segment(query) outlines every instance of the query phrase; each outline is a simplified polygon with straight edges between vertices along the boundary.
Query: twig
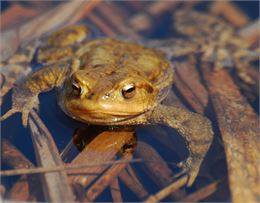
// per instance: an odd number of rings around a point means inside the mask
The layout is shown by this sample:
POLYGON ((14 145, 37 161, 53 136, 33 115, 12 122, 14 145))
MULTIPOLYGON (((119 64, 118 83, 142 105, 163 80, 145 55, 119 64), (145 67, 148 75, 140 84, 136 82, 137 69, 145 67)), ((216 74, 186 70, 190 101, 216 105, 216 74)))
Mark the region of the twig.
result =
MULTIPOLYGON (((122 163, 124 164, 115 165, 111 167, 107 170, 105 174, 104 174, 88 189, 86 193, 86 201, 93 202, 95 199, 109 184, 122 170, 126 167, 127 163, 122 163)), ((125 160, 131 160, 132 158, 132 154, 125 154, 122 159, 125 160)))
POLYGON ((111 37, 115 37, 116 35, 116 33, 108 26, 96 15, 92 13, 92 15, 91 13, 88 17, 92 22, 96 24, 96 26, 100 28, 100 30, 106 34, 107 36, 111 37))
POLYGON ((113 179, 110 186, 110 190, 113 201, 114 202, 123 202, 122 198, 121 191, 118 179, 118 177, 117 177, 113 179))
POLYGON ((207 91, 201 82, 196 68, 195 65, 190 64, 186 63, 178 63, 176 69, 176 85, 177 89, 180 93, 194 110, 199 113, 204 113, 204 110, 207 105, 208 101, 208 95, 207 91))
POLYGON ((5 194, 6 190, 7 189, 3 186, 5 185, 0 184, 0 198, 5 194))
POLYGON ((111 6, 108 4, 103 4, 105 3, 101 4, 97 7, 97 10, 101 16, 108 20, 107 21, 111 23, 111 25, 115 27, 117 31, 121 32, 120 33, 130 37, 135 40, 139 40, 140 38, 141 37, 128 26, 125 23, 122 18, 122 16, 116 15, 112 15, 113 13, 117 13, 115 10, 116 6, 115 5, 111 6))
MULTIPOLYGON (((14 146, 6 139, 2 139, 2 152, 1 156, 2 159, 2 163, 12 168, 15 168, 15 170, 18 170, 22 168, 29 168, 34 167, 33 163, 32 163, 14 146)), ((35 182, 34 180, 35 176, 28 176, 22 175, 19 179, 9 191, 7 191, 6 197, 9 199, 22 201, 26 201, 29 199, 30 195, 31 197, 36 196, 34 192, 29 190, 29 187, 35 182)))
POLYGON ((102 3, 102 0, 91 0, 93 1, 88 1, 83 4, 82 8, 78 9, 78 11, 74 13, 74 15, 70 20, 69 18, 69 23, 76 23, 82 19, 88 17, 95 8, 101 3, 102 3))
POLYGON ((220 15, 227 19, 228 21, 234 25, 234 26, 239 27, 246 25, 249 21, 248 15, 247 17, 244 12, 238 7, 233 3, 228 1, 217 1, 212 4, 211 9, 212 13, 213 13, 216 15, 220 15))
MULTIPOLYGON (((153 162, 146 162, 143 164, 144 168, 144 170, 147 174, 152 180, 153 182, 161 188, 164 187, 169 184, 174 180, 174 174, 173 174, 171 169, 167 166, 167 164, 155 149, 151 146, 145 143, 140 141, 135 152, 136 156, 143 159, 144 160, 153 160, 153 162)), ((180 199, 185 195, 185 191, 179 190, 177 191, 172 193, 171 195, 172 199, 180 199)))
POLYGON ((129 25, 136 31, 142 32, 146 31, 147 33, 152 30, 156 29, 157 26, 161 24, 160 16, 169 11, 174 9, 180 2, 176 1, 154 1, 149 4, 142 9, 142 12, 140 12, 131 17, 128 21, 129 25))
POLYGON ((1 156, 2 158, 1 162, 5 164, 12 168, 18 169, 23 168, 28 168, 33 167, 33 165, 21 152, 6 139, 3 138, 2 141, 2 152, 1 156))
POLYGON ((94 167, 104 165, 108 165, 126 163, 139 163, 144 161, 140 159, 134 159, 132 160, 122 160, 106 161, 98 163, 89 163, 77 165, 76 164, 72 164, 64 166, 59 166, 45 167, 41 167, 26 169, 22 169, 10 170, 0 171, 0 176, 6 176, 23 175, 28 174, 47 173, 54 172, 65 171, 66 170, 68 174, 75 174, 75 172, 71 172, 68 170, 82 169, 80 168, 94 167))
POLYGON ((193 193, 188 195, 182 199, 177 202, 198 202, 204 199, 212 194, 217 191, 219 184, 223 181, 219 180, 217 181, 216 181, 206 186, 201 189, 199 189, 193 193))
POLYGON ((186 184, 188 180, 188 176, 186 175, 185 175, 178 180, 174 182, 168 186, 164 188, 154 195, 152 195, 145 200, 144 202, 147 203, 152 203, 159 202, 163 199, 170 195, 172 193, 180 188, 186 184))
MULTIPOLYGON (((123 170, 119 175, 120 180, 134 193, 138 196, 140 200, 142 200, 147 197, 149 193, 146 190, 142 184, 135 176, 136 175, 132 175, 132 173, 128 174, 126 170, 123 170)), ((129 168, 129 165, 126 167, 129 168)))
POLYGON ((153 16, 157 16, 160 15, 165 12, 170 10, 170 11, 174 9, 180 2, 176 1, 156 1, 154 2, 153 2, 147 6, 147 12, 153 16))
POLYGON ((256 20, 245 26, 238 31, 238 34, 243 38, 251 45, 256 44, 258 41, 259 43, 260 32, 259 28, 260 24, 260 20, 258 20, 260 19, 256 20))
MULTIPOLYGON (((16 4, 11 5, 10 8, 2 12, 1 17, 1 27, 0 25, 1 30, 4 30, 17 25, 18 23, 21 24, 25 21, 29 21, 27 20, 30 19, 36 16, 37 15, 39 15, 39 11, 35 9, 23 6, 23 5, 15 3, 16 4)), ((43 12, 43 10, 40 11, 40 12, 43 12)))

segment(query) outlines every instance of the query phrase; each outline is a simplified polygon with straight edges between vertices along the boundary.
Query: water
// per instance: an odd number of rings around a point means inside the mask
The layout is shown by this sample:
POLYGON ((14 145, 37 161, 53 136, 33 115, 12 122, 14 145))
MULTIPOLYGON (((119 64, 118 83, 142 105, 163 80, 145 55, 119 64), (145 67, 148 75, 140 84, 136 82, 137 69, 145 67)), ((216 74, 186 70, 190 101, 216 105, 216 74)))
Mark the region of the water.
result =
MULTIPOLYGON (((168 164, 169 168, 176 173, 180 170, 172 163, 176 163, 188 157, 188 152, 185 146, 184 140, 173 130, 169 128, 160 126, 140 126, 135 128, 137 136, 137 148, 139 143, 143 142, 153 147, 168 164), (167 138, 172 143, 166 143, 162 140, 167 138), (159 135, 160 132, 165 136, 159 135)), ((86 124, 75 121, 64 114, 57 104, 55 90, 40 95, 40 116, 52 134, 59 151, 62 151, 71 140, 76 130, 80 128, 87 128, 86 124)), ((214 141, 206 157, 197 180, 191 188, 184 189, 188 193, 193 192, 202 187, 207 185, 212 182, 227 176, 226 162, 221 139, 220 138, 216 122, 213 115, 209 115, 210 118, 213 118, 215 135, 214 141)), ((6 138, 14 145, 31 161, 36 165, 36 160, 32 143, 29 128, 22 128, 20 114, 16 114, 2 123, 1 128, 2 139, 6 138)), ((171 29, 171 13, 167 12, 162 16, 161 21, 156 29, 149 33, 144 33, 146 38, 167 38, 171 29)), ((140 163, 131 164, 140 181, 151 195, 158 192, 161 188, 149 177, 140 163)), ((244 2, 240 1, 235 3, 253 19, 259 18, 259 1, 244 2)), ((124 201, 139 201, 138 197, 120 180, 120 186, 124 201)), ((228 189, 224 192, 217 192, 207 201, 230 201, 230 195, 228 189)), ((11 105, 11 94, 10 92, 5 96, 3 106, 1 107, 2 113, 7 111, 11 105)), ((106 189, 95 201, 111 201, 111 195, 109 189, 106 189)), ((7 190, 11 188, 17 177, 10 178, 2 177, 2 184, 5 185, 7 190)), ((205 10, 209 2, 199 5, 195 7, 199 10, 205 10)), ((1 9, 4 10, 9 8, 10 2, 4 2, 1 9)), ((73 150, 73 155, 71 159, 80 151, 75 147, 73 150)), ((257 100, 254 104, 256 109, 259 108, 257 100)), ((9 169, 3 163, 2 170, 9 169)), ((227 188, 228 183, 223 183, 223 188, 227 188)), ((171 201, 170 197, 163 200, 166 201, 171 201)), ((119 4, 125 5, 120 2, 119 4)))

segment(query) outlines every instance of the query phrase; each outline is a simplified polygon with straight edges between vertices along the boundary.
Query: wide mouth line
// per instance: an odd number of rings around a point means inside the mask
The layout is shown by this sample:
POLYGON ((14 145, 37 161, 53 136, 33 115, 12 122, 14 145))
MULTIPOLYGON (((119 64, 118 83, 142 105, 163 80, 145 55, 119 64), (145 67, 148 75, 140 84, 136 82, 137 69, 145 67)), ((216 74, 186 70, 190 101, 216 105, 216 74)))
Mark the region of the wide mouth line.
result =
POLYGON ((145 113, 146 112, 142 112, 137 114, 131 115, 114 115, 110 117, 105 117, 107 116, 101 117, 92 117, 91 114, 89 114, 88 119, 79 117, 81 116, 77 116, 77 119, 83 121, 88 121, 89 123, 105 125, 109 125, 118 124, 118 123, 133 119, 145 113))
POLYGON ((98 114, 109 115, 117 117, 124 116, 128 117, 129 115, 129 117, 142 114, 143 113, 145 112, 132 112, 120 111, 122 112, 108 111, 94 110, 82 109, 76 108, 78 109, 73 109, 73 111, 80 113, 84 112, 85 113, 95 115, 93 114, 98 114))
POLYGON ((137 114, 129 116, 130 117, 122 117, 115 121, 111 121, 107 123, 116 123, 128 120, 133 119, 145 113, 143 112, 138 114, 137 114))

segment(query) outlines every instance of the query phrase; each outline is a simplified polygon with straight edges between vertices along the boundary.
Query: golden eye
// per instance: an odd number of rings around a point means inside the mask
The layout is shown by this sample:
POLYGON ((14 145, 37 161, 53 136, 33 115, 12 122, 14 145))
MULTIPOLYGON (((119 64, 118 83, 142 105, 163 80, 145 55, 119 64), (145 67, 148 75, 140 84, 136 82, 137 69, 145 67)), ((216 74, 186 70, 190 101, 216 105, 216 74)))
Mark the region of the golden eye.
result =
POLYGON ((74 81, 72 83, 72 88, 74 93, 78 96, 80 96, 82 92, 82 90, 79 84, 74 81))
POLYGON ((125 99, 129 99, 133 97, 135 94, 135 84, 133 83, 128 83, 130 84, 126 84, 122 89, 122 94, 125 99))

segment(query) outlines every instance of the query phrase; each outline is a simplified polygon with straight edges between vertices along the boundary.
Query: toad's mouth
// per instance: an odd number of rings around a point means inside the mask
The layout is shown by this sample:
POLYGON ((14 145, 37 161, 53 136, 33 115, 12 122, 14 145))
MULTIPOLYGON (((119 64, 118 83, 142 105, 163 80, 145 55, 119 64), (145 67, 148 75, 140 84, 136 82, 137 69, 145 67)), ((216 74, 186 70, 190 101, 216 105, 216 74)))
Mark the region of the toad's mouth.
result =
POLYGON ((145 113, 146 112, 135 112, 123 111, 125 112, 117 111, 118 112, 111 111, 105 110, 107 111, 97 110, 91 110, 78 108, 74 108, 67 111, 65 111, 65 113, 74 119, 82 122, 86 122, 90 124, 103 125, 121 125, 125 123, 125 121, 127 121, 132 120, 141 115, 145 113))

